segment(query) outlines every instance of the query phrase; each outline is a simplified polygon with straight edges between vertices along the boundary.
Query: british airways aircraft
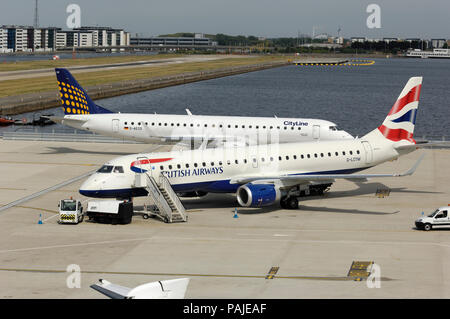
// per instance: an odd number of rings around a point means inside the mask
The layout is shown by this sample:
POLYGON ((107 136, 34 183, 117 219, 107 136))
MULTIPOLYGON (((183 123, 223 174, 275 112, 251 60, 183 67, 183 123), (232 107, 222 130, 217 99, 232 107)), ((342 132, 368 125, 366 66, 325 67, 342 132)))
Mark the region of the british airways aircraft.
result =
POLYGON ((413 136, 422 82, 422 77, 412 77, 408 82, 382 124, 377 128, 360 138, 348 140, 301 143, 270 144, 242 147, 226 148, 215 148, 203 150, 175 151, 160 153, 138 154, 119 157, 106 163, 83 183, 79 191, 83 196, 103 198, 129 198, 148 195, 146 189, 134 186, 136 174, 146 173, 156 178, 161 174, 167 177, 176 193, 190 192, 236 193, 238 203, 245 207, 258 207, 270 205, 280 201, 281 207, 293 209, 298 207, 298 197, 302 191, 314 189, 321 191, 328 187, 337 179, 363 180, 379 177, 397 177, 411 175, 417 167, 421 159, 408 171, 402 174, 364 174, 359 172, 411 152, 418 148, 413 136))
POLYGON ((65 117, 49 117, 54 121, 79 129, 91 131, 103 135, 129 140, 151 143, 162 143, 172 144, 187 141, 200 143, 207 139, 209 146, 217 146, 229 143, 233 145, 250 145, 276 143, 342 139, 354 139, 349 133, 337 129, 336 124, 328 121, 316 119, 220 116, 202 116, 192 115, 189 110, 187 115, 114 113, 94 103, 68 70, 56 68, 56 73, 60 94, 61 102, 65 113, 65 117))

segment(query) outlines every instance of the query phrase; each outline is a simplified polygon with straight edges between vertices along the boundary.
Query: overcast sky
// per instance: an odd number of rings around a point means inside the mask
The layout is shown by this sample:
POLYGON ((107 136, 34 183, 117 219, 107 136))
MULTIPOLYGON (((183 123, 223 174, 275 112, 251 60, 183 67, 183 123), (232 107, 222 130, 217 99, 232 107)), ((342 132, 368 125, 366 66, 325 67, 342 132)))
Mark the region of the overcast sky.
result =
MULTIPOLYGON (((118 0, 39 0, 39 12, 40 26, 56 26, 66 29, 66 7, 73 2, 81 6, 82 13, 81 25, 108 26, 125 29, 133 34, 154 35, 179 32, 220 33, 235 35, 250 35, 270 37, 296 37, 299 31, 305 34, 312 34, 314 26, 316 35, 321 32, 337 36, 337 28, 341 26, 341 35, 346 37, 357 36, 366 36, 371 38, 392 37, 450 38, 450 0, 444 0, 329 0, 118 0), (367 18, 370 14, 365 11, 370 3, 378 4, 381 9, 381 29, 369 29, 366 25, 367 18)), ((9 24, 33 25, 34 0, 1 0, 0 25, 9 24)))

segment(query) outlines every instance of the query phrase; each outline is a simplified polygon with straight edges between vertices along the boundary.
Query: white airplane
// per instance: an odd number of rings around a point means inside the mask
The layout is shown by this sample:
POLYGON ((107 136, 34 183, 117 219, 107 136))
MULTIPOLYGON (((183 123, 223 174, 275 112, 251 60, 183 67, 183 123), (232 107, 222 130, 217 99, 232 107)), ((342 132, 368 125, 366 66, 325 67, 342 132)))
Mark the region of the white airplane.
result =
POLYGON ((98 284, 91 285, 90 287, 99 292, 113 299, 184 299, 188 284, 189 284, 189 278, 182 278, 170 280, 153 282, 144 284, 133 288, 124 287, 119 285, 113 284, 105 280, 100 279, 98 284))
POLYGON ((103 198, 129 198, 148 195, 145 188, 134 186, 136 174, 146 173, 156 177, 160 174, 166 175, 176 193, 191 192, 236 193, 238 203, 245 207, 257 207, 270 205, 280 200, 282 208, 298 208, 298 196, 302 191, 315 190, 320 192, 331 185, 336 179, 346 179, 363 181, 368 178, 387 177, 396 177, 410 175, 415 171, 421 159, 410 170, 403 174, 354 174, 360 171, 397 158, 418 148, 413 136, 421 86, 422 77, 412 77, 408 82, 381 126, 360 138, 335 141, 326 141, 303 143, 270 144, 242 147, 167 152, 161 153, 137 154, 119 157, 106 163, 83 183, 79 191, 83 196, 103 198))
POLYGON ((213 116, 200 116, 194 115, 187 109, 188 115, 114 113, 94 103, 68 70, 56 68, 56 73, 62 105, 65 113, 64 117, 50 117, 51 120, 79 129, 91 131, 100 134, 128 140, 133 140, 150 143, 164 143, 171 144, 187 141, 201 143, 206 139, 211 147, 230 143, 234 145, 251 145, 271 143, 297 142, 319 140, 352 139, 350 134, 337 128, 336 124, 328 121, 315 119, 255 117, 213 116))

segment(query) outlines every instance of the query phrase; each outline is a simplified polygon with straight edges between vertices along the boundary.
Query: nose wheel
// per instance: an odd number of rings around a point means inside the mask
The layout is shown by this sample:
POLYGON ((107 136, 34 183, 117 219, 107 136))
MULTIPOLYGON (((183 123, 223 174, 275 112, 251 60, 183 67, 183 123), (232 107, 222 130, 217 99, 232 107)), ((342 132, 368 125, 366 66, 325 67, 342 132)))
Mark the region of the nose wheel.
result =
POLYGON ((295 197, 283 197, 282 199, 281 197, 280 203, 281 207, 285 209, 298 209, 298 205, 299 203, 297 198, 295 197))

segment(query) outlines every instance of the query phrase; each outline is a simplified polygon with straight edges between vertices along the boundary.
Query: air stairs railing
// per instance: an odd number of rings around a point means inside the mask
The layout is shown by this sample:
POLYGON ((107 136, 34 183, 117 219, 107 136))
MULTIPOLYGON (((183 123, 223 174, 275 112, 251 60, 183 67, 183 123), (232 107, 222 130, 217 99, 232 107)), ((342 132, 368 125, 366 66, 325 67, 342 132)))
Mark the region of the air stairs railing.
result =
MULTIPOLYGON (((176 210, 175 211, 179 216, 181 220, 176 220, 179 221, 187 221, 187 216, 185 208, 178 196, 173 189, 168 179, 164 175, 160 174, 159 177, 159 188, 167 192, 167 195, 170 199, 174 205, 176 210)), ((172 222, 172 218, 170 222, 172 222)), ((173 213, 172 216, 173 218, 173 213)))
POLYGON ((144 176, 146 183, 145 187, 147 190, 149 195, 158 209, 161 216, 168 222, 172 222, 172 209, 164 196, 161 192, 156 182, 153 177, 146 173, 141 174, 146 176, 144 176))
POLYGON ((134 187, 142 187, 146 189, 149 197, 151 197, 158 211, 154 213, 163 218, 164 221, 169 223, 181 221, 187 221, 187 217, 185 209, 183 205, 176 194, 173 190, 169 181, 161 174, 158 179, 160 183, 159 185, 153 176, 145 171, 141 173, 136 173, 134 187))

